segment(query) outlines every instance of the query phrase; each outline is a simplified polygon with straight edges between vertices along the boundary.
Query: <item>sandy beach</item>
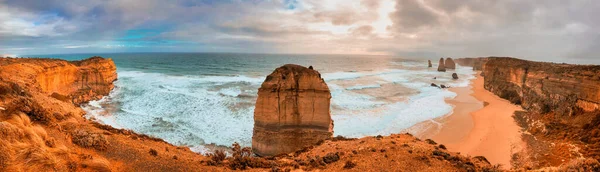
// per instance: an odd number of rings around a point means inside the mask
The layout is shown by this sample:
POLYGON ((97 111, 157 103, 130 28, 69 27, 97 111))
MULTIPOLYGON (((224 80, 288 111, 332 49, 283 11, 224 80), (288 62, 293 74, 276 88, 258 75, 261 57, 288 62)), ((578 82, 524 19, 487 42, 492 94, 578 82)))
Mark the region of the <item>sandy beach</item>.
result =
POLYGON ((500 98, 483 88, 484 80, 478 73, 476 79, 472 80, 469 87, 451 88, 449 90, 457 93, 457 98, 445 100, 454 106, 453 112, 449 115, 421 123, 413 127, 410 131, 421 129, 423 132, 417 132, 417 136, 424 139, 430 138, 439 143, 446 145, 450 151, 460 152, 462 154, 473 156, 484 156, 493 164, 502 164, 503 168, 511 168, 510 161, 511 155, 521 150, 524 145, 520 137, 520 130, 512 116, 516 110, 521 110, 520 106, 512 104, 508 101, 500 98))

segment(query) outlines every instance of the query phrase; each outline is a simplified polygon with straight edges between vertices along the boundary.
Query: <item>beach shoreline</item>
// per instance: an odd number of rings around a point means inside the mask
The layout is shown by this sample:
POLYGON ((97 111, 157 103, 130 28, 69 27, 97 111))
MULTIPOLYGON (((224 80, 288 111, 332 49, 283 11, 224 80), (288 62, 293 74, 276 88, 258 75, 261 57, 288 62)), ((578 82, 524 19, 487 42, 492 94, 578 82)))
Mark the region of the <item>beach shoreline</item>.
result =
POLYGON ((479 71, 468 87, 462 87, 450 88, 449 91, 455 92, 457 96, 451 99, 445 101, 453 106, 453 112, 445 116, 420 123, 408 129, 408 131, 414 131, 415 135, 422 139, 431 139, 441 144, 443 144, 451 151, 459 152, 464 155, 475 156, 484 156, 493 164, 501 164, 503 168, 510 169, 511 165, 510 161, 513 154, 523 150, 525 144, 521 139, 521 135, 520 128, 512 117, 515 111, 522 110, 520 106, 512 104, 508 101, 503 99, 484 89, 483 85, 484 81, 479 71))

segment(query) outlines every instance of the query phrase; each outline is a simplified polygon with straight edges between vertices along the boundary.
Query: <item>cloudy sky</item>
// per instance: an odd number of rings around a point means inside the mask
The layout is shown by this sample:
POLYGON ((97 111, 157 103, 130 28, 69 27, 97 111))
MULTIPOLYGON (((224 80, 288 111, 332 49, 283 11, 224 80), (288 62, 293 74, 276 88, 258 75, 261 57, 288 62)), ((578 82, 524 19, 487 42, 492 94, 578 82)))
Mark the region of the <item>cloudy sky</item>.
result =
POLYGON ((109 52, 223 52, 338 54, 379 54, 406 57, 434 58, 444 56, 456 57, 473 56, 511 56, 535 60, 586 63, 598 63, 600 58, 600 1, 594 0, 391 0, 194 0, 25 0, 0 0, 0 54, 104 53, 109 52))

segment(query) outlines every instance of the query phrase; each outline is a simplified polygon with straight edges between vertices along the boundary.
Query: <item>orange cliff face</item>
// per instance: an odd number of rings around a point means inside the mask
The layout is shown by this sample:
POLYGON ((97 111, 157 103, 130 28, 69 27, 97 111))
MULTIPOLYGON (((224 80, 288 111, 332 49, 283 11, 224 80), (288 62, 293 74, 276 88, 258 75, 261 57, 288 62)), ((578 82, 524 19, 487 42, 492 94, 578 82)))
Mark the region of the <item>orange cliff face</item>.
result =
POLYGON ((486 75, 485 87, 492 92, 517 104, 522 104, 523 107, 531 111, 542 113, 554 112, 560 116, 571 116, 578 111, 591 112, 598 110, 600 103, 600 66, 588 66, 580 65, 558 64, 539 62, 534 62, 511 58, 490 58, 486 65, 485 71, 486 75))
POLYGON ((591 158, 585 161, 596 165, 600 159, 600 66, 594 65, 575 65, 528 61, 505 57, 490 57, 483 60, 476 60, 484 62, 483 69, 485 81, 484 85, 485 89, 515 104, 519 104, 529 112, 516 113, 514 117, 518 123, 527 133, 523 134, 523 138, 528 144, 527 156, 520 156, 530 162, 528 166, 534 167, 558 166, 578 159, 591 158))
POLYGON ((289 64, 276 69, 273 73, 268 76, 259 90, 254 116, 255 123, 252 144, 253 149, 256 154, 263 156, 271 156, 283 153, 290 153, 315 144, 318 142, 332 137, 333 127, 333 122, 330 115, 330 104, 331 94, 327 85, 321 77, 319 72, 302 66, 289 64))
POLYGON ((173 146, 161 140, 89 121, 83 118, 84 112, 78 105, 88 101, 98 99, 108 94, 113 87, 113 81, 117 79, 116 67, 112 60, 99 57, 95 57, 84 60, 71 62, 55 59, 19 58, 0 58, 0 171, 131 171, 138 170, 147 171, 151 170, 166 171, 180 170, 189 171, 202 169, 214 171, 214 167, 203 166, 200 162, 207 158, 191 151, 187 148, 173 146))
POLYGON ((33 84, 31 89, 38 91, 42 93, 62 100, 71 102, 75 104, 80 104, 92 100, 98 99, 107 94, 113 89, 113 81, 117 80, 116 67, 114 63, 111 59, 106 59, 99 57, 93 57, 85 60, 71 62, 60 60, 38 59, 4 59, 0 62, 4 64, 0 72, 0 76, 6 80, 16 80, 14 81, 33 84))

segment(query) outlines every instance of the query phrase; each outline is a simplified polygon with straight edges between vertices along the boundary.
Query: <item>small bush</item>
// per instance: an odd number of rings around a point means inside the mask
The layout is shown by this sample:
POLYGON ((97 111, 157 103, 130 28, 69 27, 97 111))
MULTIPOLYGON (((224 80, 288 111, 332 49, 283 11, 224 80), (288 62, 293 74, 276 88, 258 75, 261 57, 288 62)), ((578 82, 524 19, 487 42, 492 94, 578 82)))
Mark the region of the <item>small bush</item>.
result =
POLYGON ((323 161, 328 164, 336 162, 340 159, 339 153, 329 153, 323 157, 323 161))
POLYGON ((149 154, 150 152, 150 155, 154 156, 158 156, 158 152, 154 149, 150 149, 149 154))
POLYGON ((488 159, 482 156, 475 156, 474 159, 476 159, 480 161, 485 162, 485 163, 489 164, 491 163, 487 160, 488 159))
POLYGON ((444 158, 444 159, 448 159, 450 158, 450 154, 447 153, 442 151, 436 150, 435 150, 431 153, 435 156, 440 156, 444 158))
POLYGON ((446 150, 447 149, 445 145, 441 144, 440 143, 439 148, 446 150))
POLYGON ((438 144, 434 141, 430 139, 426 139, 425 141, 429 144, 436 145, 438 144))
POLYGON ((349 160, 349 161, 346 162, 343 168, 346 169, 350 169, 354 168, 357 164, 349 160))
POLYGON ((358 140, 355 138, 347 138, 343 136, 339 135, 337 136, 332 138, 332 141, 343 141, 358 140))
POLYGON ((211 154, 209 154, 209 157, 212 159, 208 162, 208 166, 209 165, 215 166, 220 164, 225 160, 226 156, 225 152, 221 150, 215 150, 215 152, 211 154))
POLYGON ((265 160, 267 159, 261 158, 253 157, 253 153, 251 148, 250 147, 246 147, 242 148, 238 143, 234 143, 232 146, 233 155, 230 160, 229 167, 234 170, 239 169, 243 170, 249 168, 247 167, 254 168, 272 168, 278 166, 278 164, 273 161, 265 160))

